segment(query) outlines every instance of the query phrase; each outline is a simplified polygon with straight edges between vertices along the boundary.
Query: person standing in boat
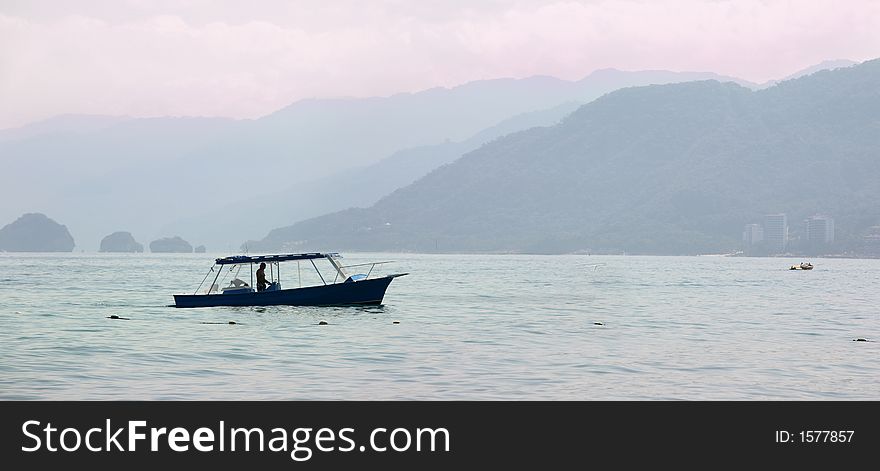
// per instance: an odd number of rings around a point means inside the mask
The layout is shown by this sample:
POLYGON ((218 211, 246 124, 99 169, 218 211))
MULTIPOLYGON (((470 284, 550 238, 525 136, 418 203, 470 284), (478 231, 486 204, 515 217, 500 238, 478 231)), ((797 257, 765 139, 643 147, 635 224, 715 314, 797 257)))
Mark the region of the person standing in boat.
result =
POLYGON ((268 283, 265 274, 265 270, 266 264, 263 262, 261 262, 259 268, 256 272, 257 280, 257 291, 260 292, 266 290, 268 283))

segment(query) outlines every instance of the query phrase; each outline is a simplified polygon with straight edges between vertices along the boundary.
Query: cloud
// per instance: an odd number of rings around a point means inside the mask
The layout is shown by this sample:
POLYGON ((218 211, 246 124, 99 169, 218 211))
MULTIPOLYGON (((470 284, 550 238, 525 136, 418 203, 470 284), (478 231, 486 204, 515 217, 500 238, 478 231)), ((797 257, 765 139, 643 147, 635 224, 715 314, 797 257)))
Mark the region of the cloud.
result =
POLYGON ((244 9, 245 3, 195 0, 188 2, 85 2, 81 10, 61 10, 49 15, 36 8, 0 13, 0 127, 9 127, 61 113, 115 114, 141 116, 182 115, 257 117, 305 97, 382 95, 457 84, 477 79, 542 74, 575 80, 598 68, 704 70, 760 81, 781 77, 822 60, 841 58, 864 60, 880 55, 880 2, 724 0, 613 1, 378 2, 267 2, 260 8, 244 9))

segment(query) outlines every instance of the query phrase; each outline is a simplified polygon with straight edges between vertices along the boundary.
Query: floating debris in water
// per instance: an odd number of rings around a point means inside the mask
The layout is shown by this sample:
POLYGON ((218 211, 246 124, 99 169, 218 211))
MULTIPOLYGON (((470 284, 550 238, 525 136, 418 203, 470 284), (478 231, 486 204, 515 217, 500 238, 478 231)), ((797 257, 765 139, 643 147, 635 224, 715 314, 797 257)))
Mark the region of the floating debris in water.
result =
POLYGON ((319 322, 318 325, 328 325, 328 323, 327 322, 322 320, 322 321, 319 322))
POLYGON ((228 324, 231 325, 235 325, 238 324, 234 321, 229 321, 228 324))
POLYGON ((400 322, 398 321, 394 321, 391 323, 396 324, 400 324, 400 322))
POLYGON ((119 317, 121 316, 115 315, 111 315, 106 318, 110 319, 125 320, 130 320, 129 318, 119 317))
POLYGON ((23 314, 19 311, 15 311, 15 314, 19 315, 17 314, 23 314))
POLYGON ((211 325, 241 325, 243 324, 233 321, 229 321, 227 322, 200 322, 200 324, 211 325))
POLYGON ((868 342, 868 340, 864 338, 855 338, 857 339, 853 339, 853 341, 862 342, 868 342))
POLYGON ((592 324, 596 325, 601 326, 605 325, 603 323, 599 322, 595 322, 592 324))

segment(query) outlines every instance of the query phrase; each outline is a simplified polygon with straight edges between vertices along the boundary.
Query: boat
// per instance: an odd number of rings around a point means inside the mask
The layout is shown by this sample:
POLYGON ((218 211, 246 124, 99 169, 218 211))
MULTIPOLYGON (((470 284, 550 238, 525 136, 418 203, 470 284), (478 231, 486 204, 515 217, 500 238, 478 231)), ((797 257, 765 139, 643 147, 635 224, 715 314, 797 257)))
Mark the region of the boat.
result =
POLYGON ((803 262, 798 265, 792 265, 789 270, 811 270, 813 269, 813 265, 811 263, 807 262, 803 262))
POLYGON ((387 288, 393 279, 408 274, 402 273, 370 278, 374 266, 390 262, 375 262, 344 266, 339 262, 342 257, 339 253, 300 253, 294 254, 260 255, 256 256, 238 255, 215 259, 214 264, 200 284, 192 294, 174 294, 174 307, 185 308, 224 306, 259 306, 282 305, 307 306, 371 305, 381 305, 387 288), (300 287, 287 289, 282 288, 280 277, 281 263, 296 261, 300 287), (318 275, 321 284, 302 287, 301 262, 308 262, 318 275), (262 292, 254 289, 254 266, 263 263, 268 267, 267 286, 262 292), (327 260, 335 273, 333 279, 325 278, 315 261, 327 260), (238 278, 244 266, 250 268, 250 282, 238 278), (370 267, 367 273, 348 274, 351 268, 370 267), (213 272, 213 282, 201 293, 202 287, 213 272), (222 288, 217 284, 220 279, 222 284, 231 275, 232 279, 222 288))

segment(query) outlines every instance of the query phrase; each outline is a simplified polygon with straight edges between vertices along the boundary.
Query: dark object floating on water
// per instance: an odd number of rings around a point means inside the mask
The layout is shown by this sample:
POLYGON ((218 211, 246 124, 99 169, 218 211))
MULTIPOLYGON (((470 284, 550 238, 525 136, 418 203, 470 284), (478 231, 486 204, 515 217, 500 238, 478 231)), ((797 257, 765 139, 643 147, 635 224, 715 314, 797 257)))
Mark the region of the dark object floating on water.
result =
MULTIPOLYGON (((233 256, 215 259, 215 264, 192 294, 174 294, 175 306, 181 308, 220 306, 258 306, 281 305, 312 306, 357 305, 380 305, 390 283, 394 278, 406 275, 406 273, 369 278, 375 266, 386 262, 375 262, 342 266, 339 253, 303 253, 255 256, 233 256), (321 280, 321 284, 290 289, 282 289, 279 278, 281 262, 288 261, 306 262, 303 266, 312 265, 321 280), (268 285, 261 292, 254 289, 254 265, 267 264, 265 272, 268 285), (332 266, 333 278, 325 277, 315 264, 315 260, 324 260, 332 266), (366 273, 348 273, 347 268, 371 266, 366 273), (215 275, 205 291, 201 289, 211 274, 215 275), (251 273, 249 282, 238 278, 247 276, 247 272, 251 273), (222 287, 227 277, 232 278, 228 286, 222 287)), ((300 273, 298 268, 292 273, 300 273)))
POLYGON ((327 325, 329 324, 325 321, 321 321, 317 324, 320 325, 327 325))
POLYGON ((813 269, 813 265, 811 263, 807 262, 802 262, 801 264, 797 265, 792 265, 789 270, 811 270, 813 269))
POLYGON ((391 323, 396 324, 400 324, 400 322, 398 321, 394 321, 391 323))
POLYGON ((596 325, 603 326, 604 324, 600 322, 595 322, 592 324, 596 325))
POLYGON ((232 321, 229 321, 228 324, 231 325, 236 325, 236 322, 232 321))
POLYGON ((853 341, 862 342, 868 342, 868 340, 864 338, 855 338, 857 339, 853 339, 853 341))
POLYGON ((115 315, 111 315, 106 318, 111 319, 126 320, 130 320, 129 318, 119 317, 121 316, 115 315))
POLYGON ((230 321, 226 322, 202 322, 199 324, 214 325, 243 325, 240 323, 238 323, 234 321, 230 321))

